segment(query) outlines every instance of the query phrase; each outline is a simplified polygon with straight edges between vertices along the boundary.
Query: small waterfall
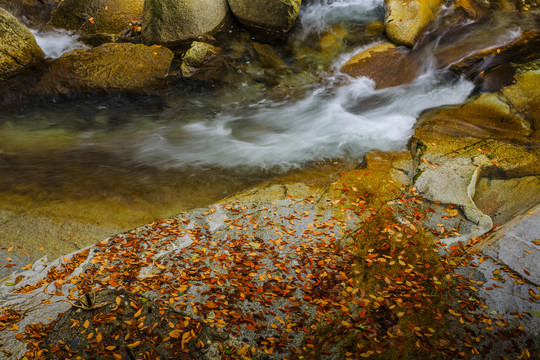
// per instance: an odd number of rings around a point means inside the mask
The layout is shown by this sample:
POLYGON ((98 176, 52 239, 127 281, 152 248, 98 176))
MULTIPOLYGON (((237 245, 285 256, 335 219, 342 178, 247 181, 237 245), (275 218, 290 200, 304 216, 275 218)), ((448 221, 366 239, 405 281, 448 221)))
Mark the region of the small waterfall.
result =
POLYGON ((31 30, 38 44, 48 58, 58 58, 65 53, 75 49, 83 48, 87 48, 87 46, 79 42, 74 34, 68 31, 57 29, 59 30, 54 30, 43 32, 36 30, 31 30))

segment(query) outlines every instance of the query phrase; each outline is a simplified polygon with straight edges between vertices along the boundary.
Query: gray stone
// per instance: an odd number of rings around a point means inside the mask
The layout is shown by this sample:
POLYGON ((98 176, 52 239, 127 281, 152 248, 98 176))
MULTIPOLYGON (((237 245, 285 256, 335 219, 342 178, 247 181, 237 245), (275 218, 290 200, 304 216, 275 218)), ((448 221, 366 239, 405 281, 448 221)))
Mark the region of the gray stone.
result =
POLYGON ((489 256, 499 262, 506 264, 509 268, 518 273, 524 278, 539 286, 540 283, 540 205, 537 205, 535 208, 505 224, 502 228, 498 229, 491 237, 481 243, 478 248, 482 253, 489 256), (535 240, 537 244, 533 243, 535 240))

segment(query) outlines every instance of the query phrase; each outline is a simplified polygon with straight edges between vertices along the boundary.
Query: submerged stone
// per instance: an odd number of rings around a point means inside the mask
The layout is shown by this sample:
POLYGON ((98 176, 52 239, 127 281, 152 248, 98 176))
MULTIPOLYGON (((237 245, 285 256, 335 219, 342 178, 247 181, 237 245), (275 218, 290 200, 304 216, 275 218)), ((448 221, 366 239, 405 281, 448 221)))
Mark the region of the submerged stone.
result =
POLYGON ((412 55, 390 43, 383 43, 374 46, 356 55, 352 58, 342 67, 340 71, 353 77, 361 77, 363 76, 371 78, 376 84, 377 89, 405 84, 412 82, 418 74, 420 65, 418 61, 412 55))
POLYGON ((220 80, 224 76, 225 66, 224 60, 221 54, 222 50, 218 47, 202 42, 193 42, 191 46, 182 58, 181 72, 183 77, 187 78, 191 78, 203 81, 212 82, 220 80))

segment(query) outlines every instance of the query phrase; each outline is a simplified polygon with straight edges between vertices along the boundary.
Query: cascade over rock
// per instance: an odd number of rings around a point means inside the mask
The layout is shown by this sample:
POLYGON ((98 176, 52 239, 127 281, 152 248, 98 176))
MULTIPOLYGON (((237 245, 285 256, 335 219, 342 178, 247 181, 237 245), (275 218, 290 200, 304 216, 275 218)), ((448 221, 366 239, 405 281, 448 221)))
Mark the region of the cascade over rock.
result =
POLYGON ((57 60, 34 88, 33 92, 39 94, 62 94, 72 92, 122 91, 143 93, 155 89, 167 74, 174 55, 168 48, 155 46, 151 47, 139 44, 122 43, 116 44, 110 43, 91 49, 77 49, 65 54, 57 60))
POLYGON ((301 0, 262 0, 258 1, 246 0, 228 0, 231 10, 236 18, 244 25, 261 28, 273 31, 287 32, 294 24, 300 8, 301 0))
POLYGON ((118 0, 106 2, 99 0, 63 0, 53 12, 48 25, 69 30, 75 30, 80 33, 85 35, 104 34, 118 34, 128 26, 131 19, 139 19, 142 15, 144 0, 118 0))
POLYGON ((229 9, 226 0, 146 0, 144 6, 144 24, 142 32, 143 42, 149 44, 177 45, 197 38, 202 35, 216 32, 223 24, 229 12, 229 9))
POLYGON ((413 47, 422 31, 436 16, 437 12, 444 2, 440 0, 385 0, 385 28, 387 36, 396 44, 413 47))
POLYGON ((33 34, 13 16, 5 10, 0 7, 0 81, 5 80, 17 74, 27 67, 37 63, 43 59, 45 55, 41 49, 37 44, 33 34))

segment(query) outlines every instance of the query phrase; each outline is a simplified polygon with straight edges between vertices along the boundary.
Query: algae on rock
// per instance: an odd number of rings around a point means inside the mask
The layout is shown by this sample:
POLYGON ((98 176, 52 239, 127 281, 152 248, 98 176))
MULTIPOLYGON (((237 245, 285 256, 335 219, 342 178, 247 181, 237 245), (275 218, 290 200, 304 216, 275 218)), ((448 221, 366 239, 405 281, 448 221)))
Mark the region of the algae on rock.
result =
POLYGON ((142 16, 144 0, 118 0, 105 2, 100 0, 63 0, 53 12, 48 25, 68 30, 74 30, 84 35, 103 34, 118 34, 127 27, 131 19, 138 19, 142 16))
POLYGON ((167 76, 173 57, 173 52, 164 47, 137 45, 126 43, 116 44, 111 42, 92 49, 77 49, 65 54, 55 62, 32 91, 38 94, 62 94, 72 92, 120 91, 144 93, 151 91, 162 85, 163 79, 167 76))
POLYGON ((32 33, 12 15, 0 7, 0 81, 5 80, 23 71, 24 69, 37 63, 43 59, 45 55, 37 43, 32 33))

